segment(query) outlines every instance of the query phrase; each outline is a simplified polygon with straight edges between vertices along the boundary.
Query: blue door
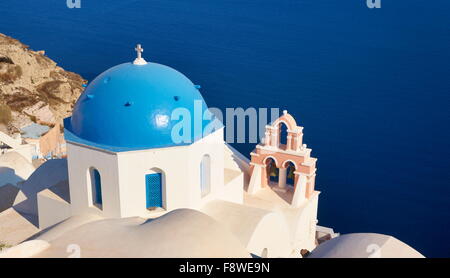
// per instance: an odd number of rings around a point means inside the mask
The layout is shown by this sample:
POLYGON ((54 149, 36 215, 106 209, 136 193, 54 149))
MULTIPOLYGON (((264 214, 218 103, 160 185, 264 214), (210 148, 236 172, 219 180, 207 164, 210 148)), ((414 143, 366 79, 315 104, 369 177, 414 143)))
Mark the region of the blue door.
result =
POLYGON ((146 177, 146 204, 147 208, 158 207, 162 207, 162 184, 161 173, 157 173, 155 174, 147 174, 146 177))

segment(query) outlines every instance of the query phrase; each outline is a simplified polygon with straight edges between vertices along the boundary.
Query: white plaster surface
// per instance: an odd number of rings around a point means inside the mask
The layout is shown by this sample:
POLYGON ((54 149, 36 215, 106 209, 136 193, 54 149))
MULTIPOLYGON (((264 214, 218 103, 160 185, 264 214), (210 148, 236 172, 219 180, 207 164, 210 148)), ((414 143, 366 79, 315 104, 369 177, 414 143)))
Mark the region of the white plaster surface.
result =
POLYGON ((48 242, 41 240, 30 240, 32 241, 27 241, 19 245, 15 246, 12 247, 1 252, 0 253, 0 258, 28 258, 33 256, 45 250, 50 246, 48 242))
POLYGON ((27 239, 37 233, 40 230, 28 219, 33 217, 33 215, 22 214, 13 208, 10 208, 0 213, 0 241, 6 244, 11 245, 15 245, 27 239))
POLYGON ((224 201, 213 201, 204 206, 201 211, 210 216, 223 225, 231 232, 238 237, 241 242, 250 253, 261 256, 264 249, 268 249, 268 257, 285 257, 289 256, 291 252, 290 241, 290 236, 288 227, 283 216, 278 213, 224 201))
POLYGON ((0 155, 0 187, 7 184, 17 185, 18 183, 28 179, 31 174, 35 171, 35 167, 22 155, 16 152, 12 151, 13 152, 8 152, 0 155))
POLYGON ((75 244, 80 247, 80 257, 160 257, 164 258, 173 257, 186 257, 190 258, 201 257, 251 257, 235 236, 230 233, 220 224, 203 213, 188 209, 179 209, 170 212, 158 218, 146 220, 138 217, 115 219, 109 219, 94 221, 65 232, 64 236, 47 238, 45 233, 39 239, 50 242, 50 247, 34 257, 66 257, 70 255, 67 251, 67 246, 75 244))
POLYGON ((21 198, 17 198, 15 202, 14 208, 18 211, 22 213, 32 214, 37 216, 38 212, 37 199, 37 194, 41 191, 62 182, 67 181, 68 178, 67 173, 67 163, 66 159, 54 159, 48 161, 43 164, 23 183, 19 187, 22 193, 21 198))
POLYGON ((68 192, 67 192, 66 196, 61 196, 61 191, 68 191, 69 189, 67 182, 64 182, 44 190, 38 193, 38 211, 39 217, 38 217, 40 229, 45 229, 66 219, 71 216, 70 199, 67 199, 68 192), (64 188, 58 191, 58 187, 62 187, 64 188))
POLYGON ((324 242, 317 247, 307 258, 424 258, 424 256, 408 245, 391 236, 373 233, 355 233, 353 234, 345 234, 324 242))

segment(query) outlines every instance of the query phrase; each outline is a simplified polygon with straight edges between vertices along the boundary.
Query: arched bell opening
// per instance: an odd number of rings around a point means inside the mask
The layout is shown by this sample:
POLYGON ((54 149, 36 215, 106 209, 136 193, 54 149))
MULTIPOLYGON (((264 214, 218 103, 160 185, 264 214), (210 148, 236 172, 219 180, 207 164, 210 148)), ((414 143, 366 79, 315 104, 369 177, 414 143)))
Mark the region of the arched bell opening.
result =
POLYGON ((269 157, 265 160, 265 161, 267 177, 267 184, 270 185, 277 185, 279 181, 279 170, 277 167, 276 162, 273 158, 269 157))
POLYGON ((278 147, 283 150, 285 150, 287 149, 288 135, 288 127, 284 122, 280 122, 278 126, 279 134, 279 143, 278 147))

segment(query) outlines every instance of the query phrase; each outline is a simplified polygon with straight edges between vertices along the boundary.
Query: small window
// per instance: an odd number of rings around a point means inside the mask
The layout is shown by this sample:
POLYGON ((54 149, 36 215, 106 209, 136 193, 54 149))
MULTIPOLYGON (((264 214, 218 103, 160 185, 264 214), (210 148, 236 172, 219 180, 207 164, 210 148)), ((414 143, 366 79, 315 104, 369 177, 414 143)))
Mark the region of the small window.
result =
POLYGON ((208 155, 204 155, 201 162, 200 169, 200 173, 201 193, 201 197, 205 197, 206 196, 210 193, 211 189, 211 175, 210 170, 211 172, 210 160, 210 156, 208 155))
POLYGON ((103 205, 102 198, 102 191, 101 178, 100 174, 98 170, 94 168, 91 168, 89 172, 90 176, 91 187, 92 195, 92 204, 97 207, 97 208, 102 209, 102 203, 103 205))

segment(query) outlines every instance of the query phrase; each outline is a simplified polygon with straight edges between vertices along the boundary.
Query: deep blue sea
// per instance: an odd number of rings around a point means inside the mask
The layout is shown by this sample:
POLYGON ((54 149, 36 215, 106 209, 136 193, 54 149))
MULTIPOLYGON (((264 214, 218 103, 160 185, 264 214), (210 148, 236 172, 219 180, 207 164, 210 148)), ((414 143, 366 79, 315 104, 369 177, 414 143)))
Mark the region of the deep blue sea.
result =
MULTIPOLYGON (((304 128, 304 140, 313 150, 313 156, 318 157, 317 187, 321 192, 319 206, 319 224, 332 227, 338 232, 373 232, 390 234, 409 244, 427 256, 450 256, 450 129, 450 0, 423 1, 419 0, 382 0, 382 9, 367 9, 366 0, 284 0, 81 0, 82 9, 68 9, 65 0, 0 0, 0 32, 17 38, 35 50, 43 50, 61 66, 90 80, 109 67, 135 59, 134 45, 143 43, 145 59, 172 66, 185 74, 196 84, 201 84, 201 91, 210 107, 278 107, 289 111, 304 128)), ((237 149, 248 155, 254 144, 233 144, 237 149)))

